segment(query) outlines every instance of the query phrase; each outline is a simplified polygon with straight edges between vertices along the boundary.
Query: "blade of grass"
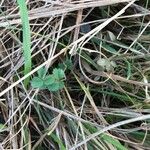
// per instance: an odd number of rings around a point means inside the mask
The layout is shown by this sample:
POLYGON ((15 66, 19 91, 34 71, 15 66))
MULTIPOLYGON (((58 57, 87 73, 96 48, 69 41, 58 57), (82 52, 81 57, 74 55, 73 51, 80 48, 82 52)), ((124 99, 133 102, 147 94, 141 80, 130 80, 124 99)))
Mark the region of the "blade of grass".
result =
MULTIPOLYGON (((28 13, 27 7, 25 1, 26 0, 17 0, 18 5, 19 7, 21 19, 23 32, 23 45, 24 61, 25 61, 24 68, 24 75, 28 74, 31 70, 31 64, 32 66, 31 57, 31 49, 30 51, 31 43, 30 28, 29 22, 28 13)), ((24 82, 24 86, 27 87, 29 83, 30 77, 29 77, 25 79, 24 82)))
POLYGON ((104 128, 103 129, 96 132, 87 137, 86 136, 86 140, 82 141, 75 145, 71 148, 68 150, 74 150, 80 146, 86 143, 94 138, 107 131, 120 126, 135 122, 139 121, 146 120, 150 119, 150 114, 146 115, 143 115, 138 117, 125 120, 115 123, 104 128))
POLYGON ((127 79, 130 79, 131 75, 131 65, 129 61, 125 59, 125 61, 127 64, 127 79))
MULTIPOLYGON (((114 138, 113 138, 110 136, 104 133, 105 134, 103 134, 99 136, 101 140, 102 139, 104 141, 106 141, 111 144, 115 146, 117 148, 115 149, 122 150, 128 150, 124 147, 125 146, 121 144, 120 141, 114 138)), ((94 133, 98 131, 95 127, 91 126, 92 125, 85 124, 85 127, 92 133, 94 133)))
POLYGON ((57 144, 58 144, 61 150, 66 150, 65 146, 64 146, 63 142, 56 134, 52 133, 49 135, 57 144))

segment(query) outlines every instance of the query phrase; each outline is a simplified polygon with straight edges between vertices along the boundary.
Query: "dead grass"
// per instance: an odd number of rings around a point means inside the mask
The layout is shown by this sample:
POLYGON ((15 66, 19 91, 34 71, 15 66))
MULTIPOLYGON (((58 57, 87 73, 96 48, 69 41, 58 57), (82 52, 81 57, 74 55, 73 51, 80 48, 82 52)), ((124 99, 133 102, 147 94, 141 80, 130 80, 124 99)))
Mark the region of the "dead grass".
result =
POLYGON ((26 1, 28 7, 28 11, 30 23, 31 39, 32 65, 32 71, 25 75, 23 73, 24 58, 22 48, 23 36, 18 4, 12 0, 2 0, 0 3, 0 100, 0 149, 33 149, 37 150, 41 149, 80 150, 90 150, 94 149, 101 150, 125 150, 129 149, 140 150, 148 150, 150 145, 149 138, 150 109, 149 77, 150 69, 149 65, 150 59, 149 47, 150 41, 149 33, 150 23, 149 19, 150 11, 150 5, 148 0, 141 1, 129 0, 81 0, 77 1, 69 0, 50 0, 26 1), (37 76, 37 72, 40 68, 45 67, 48 74, 52 72, 53 68, 58 68, 64 64, 67 60, 71 61, 71 64, 65 64, 67 68, 64 70, 66 75, 65 86, 63 89, 57 92, 52 92, 45 90, 33 89, 31 84, 27 90, 22 82, 27 78, 37 76), (104 64, 96 63, 101 59, 106 60, 104 64))

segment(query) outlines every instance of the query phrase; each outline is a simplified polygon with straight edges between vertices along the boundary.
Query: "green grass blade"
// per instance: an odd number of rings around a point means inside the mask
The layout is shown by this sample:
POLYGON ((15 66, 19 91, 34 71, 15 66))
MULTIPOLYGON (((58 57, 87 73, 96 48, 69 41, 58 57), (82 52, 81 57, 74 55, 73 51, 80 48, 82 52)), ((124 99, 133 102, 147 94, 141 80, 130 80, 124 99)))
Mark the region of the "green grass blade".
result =
POLYGON ((124 61, 127 63, 127 79, 129 80, 131 76, 131 65, 129 61, 127 60, 124 61))
POLYGON ((60 150, 66 150, 65 145, 64 147, 63 141, 60 141, 62 140, 58 137, 57 136, 56 134, 52 133, 49 135, 60 147, 60 150))
MULTIPOLYGON (((17 2, 19 6, 20 14, 22 23, 23 33, 23 50, 25 63, 24 66, 24 75, 25 75, 31 71, 31 63, 32 65, 31 58, 31 49, 30 51, 31 43, 30 27, 29 23, 28 14, 28 12, 27 7, 25 1, 26 0, 17 0, 17 2)), ((24 80, 24 86, 27 87, 29 83, 30 78, 28 76, 28 78, 24 80)))
MULTIPOLYGON (((120 143, 120 141, 114 138, 113 138, 110 136, 104 133, 105 134, 103 134, 99 136, 101 140, 102 139, 104 141, 106 141, 116 147, 117 150, 127 150, 127 148, 123 145, 120 143)), ((85 127, 92 133, 99 131, 94 127, 87 124, 85 124, 85 127)))

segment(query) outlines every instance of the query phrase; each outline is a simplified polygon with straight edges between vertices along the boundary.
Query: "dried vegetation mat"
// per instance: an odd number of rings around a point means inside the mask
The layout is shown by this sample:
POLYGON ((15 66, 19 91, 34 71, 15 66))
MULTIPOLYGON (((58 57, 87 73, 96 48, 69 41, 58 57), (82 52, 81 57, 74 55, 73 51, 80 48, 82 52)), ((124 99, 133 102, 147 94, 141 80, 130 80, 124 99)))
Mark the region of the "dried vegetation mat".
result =
POLYGON ((150 149, 150 82, 150 0, 51 0, 1 0, 0 3, 0 150, 7 149, 46 150, 146 150, 150 149))

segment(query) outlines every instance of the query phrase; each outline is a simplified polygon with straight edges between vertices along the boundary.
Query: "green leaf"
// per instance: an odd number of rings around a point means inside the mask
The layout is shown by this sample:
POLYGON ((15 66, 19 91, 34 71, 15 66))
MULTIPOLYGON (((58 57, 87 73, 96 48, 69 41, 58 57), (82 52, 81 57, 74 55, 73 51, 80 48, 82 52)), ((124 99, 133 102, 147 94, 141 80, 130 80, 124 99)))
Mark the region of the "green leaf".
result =
POLYGON ((64 87, 64 83, 65 82, 61 81, 59 83, 59 90, 63 88, 64 87))
POLYGON ((58 66, 60 69, 65 70, 71 70, 73 66, 72 61, 70 59, 66 59, 63 63, 59 63, 58 66))
POLYGON ((121 150, 127 150, 127 148, 118 141, 118 140, 111 137, 107 135, 103 134, 102 139, 108 142, 109 143, 110 143, 116 147, 116 149, 121 150))
POLYGON ((61 150, 66 150, 65 145, 64 147, 63 141, 56 135, 58 134, 50 133, 52 134, 48 135, 49 136, 59 145, 61 150))
POLYGON ((97 62, 98 65, 105 69, 105 68, 109 63, 109 61, 107 59, 103 58, 99 58, 97 62))
POLYGON ((53 70, 53 74, 55 78, 55 79, 59 80, 64 78, 65 76, 64 71, 61 69, 57 69, 57 68, 53 70))
POLYGON ((44 83, 42 79, 38 77, 34 77, 31 82, 31 86, 34 88, 42 88, 44 84, 44 83))
POLYGON ((39 78, 43 78, 46 74, 46 69, 47 68, 43 67, 41 68, 37 71, 38 75, 39 78))
MULTIPOLYGON (((17 0, 17 1, 19 8, 21 20, 23 32, 23 46, 24 62, 25 60, 24 65, 24 75, 28 74, 31 70, 32 63, 31 54, 31 37, 30 26, 28 12, 28 7, 27 9, 26 1, 24 0, 17 0)), ((30 77, 29 77, 25 79, 24 82, 24 86, 27 87, 29 83, 30 79, 30 77)))
POLYGON ((47 75, 44 80, 44 84, 47 86, 53 84, 55 81, 55 77, 52 75, 47 75))
POLYGON ((60 81, 61 82, 56 82, 48 86, 48 90, 51 91, 57 91, 63 88, 64 86, 64 82, 60 81))
POLYGON ((68 58, 65 62, 65 64, 67 68, 67 69, 71 70, 73 66, 72 61, 69 59, 68 58))
MULTIPOLYGON (((104 134, 102 134, 98 137, 104 141, 106 141, 111 144, 115 146, 117 150, 127 150, 127 148, 119 142, 120 141, 116 139, 111 137, 111 136, 104 134)), ((88 124, 85 124, 85 127, 92 133, 98 132, 96 131, 98 130, 94 127, 88 124)))
POLYGON ((0 123, 0 133, 6 131, 7 130, 7 126, 5 126, 5 125, 0 123))
POLYGON ((124 61, 127 63, 127 79, 129 80, 131 76, 131 65, 129 61, 127 60, 124 61))
POLYGON ((66 65, 63 63, 59 63, 58 66, 60 69, 65 70, 66 69, 66 65))
POLYGON ((116 63, 114 61, 110 61, 107 59, 103 58, 99 58, 97 62, 98 65, 103 68, 104 71, 106 69, 108 71, 114 71, 115 66, 116 68, 116 63))

